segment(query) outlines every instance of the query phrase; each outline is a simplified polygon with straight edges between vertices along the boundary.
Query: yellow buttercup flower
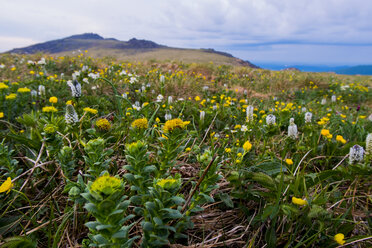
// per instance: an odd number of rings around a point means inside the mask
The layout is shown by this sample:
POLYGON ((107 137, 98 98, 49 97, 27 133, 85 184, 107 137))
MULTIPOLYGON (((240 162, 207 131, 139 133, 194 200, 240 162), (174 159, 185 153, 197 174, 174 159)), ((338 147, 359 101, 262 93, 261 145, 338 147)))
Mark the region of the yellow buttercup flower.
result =
POLYGON ((344 239, 344 234, 340 233, 339 233, 335 235, 334 238, 334 239, 338 244, 343 245, 346 241, 344 239))
POLYGON ((54 97, 50 97, 49 102, 52 103, 57 103, 58 102, 58 98, 53 96, 54 97))
POLYGON ((26 88, 19 88, 17 91, 17 92, 22 93, 26 93, 32 91, 30 89, 25 87, 26 88))
POLYGON ((294 197, 292 197, 292 203, 293 203, 297 205, 302 206, 307 205, 307 201, 300 198, 294 197))
POLYGON ((0 193, 7 192, 7 194, 8 194, 14 185, 12 182, 10 177, 9 176, 5 182, 1 184, 0 189, 0 193))
POLYGON ((67 102, 66 100, 66 105, 73 105, 73 104, 72 100, 68 100, 67 102))
POLYGON ((248 141, 247 141, 243 144, 243 148, 245 152, 247 152, 251 150, 252 146, 252 144, 248 141))
POLYGON ((327 137, 327 138, 331 135, 329 130, 325 129, 322 129, 321 131, 321 135, 327 137))
POLYGON ((0 118, 3 118, 4 117, 4 113, 2 112, 0 112, 0 118))
POLYGON ((4 83, 0 83, 0 90, 9 88, 9 86, 4 83))
POLYGON ((13 93, 11 94, 10 94, 5 97, 7 101, 8 100, 12 100, 16 98, 17 96, 18 95, 13 93))
POLYGON ((293 165, 293 160, 289 158, 284 161, 289 165, 293 165))
POLYGON ((336 141, 338 141, 342 143, 343 144, 345 144, 347 141, 342 137, 344 136, 338 135, 336 137, 336 141))
POLYGON ((142 119, 137 119, 132 122, 131 126, 134 128, 143 129, 147 129, 148 127, 148 120, 145 118, 140 118, 142 119))
POLYGON ((55 107, 51 106, 47 106, 42 108, 42 112, 57 112, 57 109, 55 107))

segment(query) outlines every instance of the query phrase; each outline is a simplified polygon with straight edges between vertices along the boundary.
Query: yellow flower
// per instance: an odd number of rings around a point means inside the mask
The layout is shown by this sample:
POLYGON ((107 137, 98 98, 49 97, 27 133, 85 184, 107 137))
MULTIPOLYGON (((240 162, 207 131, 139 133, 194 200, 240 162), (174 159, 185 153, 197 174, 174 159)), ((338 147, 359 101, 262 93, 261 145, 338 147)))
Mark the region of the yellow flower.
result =
POLYGON ((145 118, 140 118, 142 119, 137 119, 132 122, 131 126, 134 128, 143 129, 147 129, 148 127, 148 120, 145 118))
POLYGON ((50 97, 49 102, 52 103, 57 103, 58 102, 58 98, 53 96, 54 97, 50 97))
POLYGON ((225 148, 225 152, 228 153, 230 153, 231 152, 231 148, 225 148))
POLYGON ((5 97, 7 101, 8 100, 12 100, 16 98, 17 96, 18 95, 13 93, 11 94, 10 94, 5 97))
POLYGON ((242 157, 244 155, 242 153, 238 153, 237 156, 238 157, 242 157))
POLYGON ((66 105, 73 105, 73 104, 72 100, 68 100, 67 102, 66 100, 66 105))
POLYGON ((247 152, 251 150, 252 146, 252 144, 248 141, 247 141, 243 144, 243 148, 245 152, 247 152))
POLYGON ((11 189, 14 185, 12 182, 10 177, 9 176, 5 182, 1 184, 0 189, 0 193, 2 193, 7 191, 7 195, 9 193, 11 189))
POLYGON ((289 165, 293 165, 293 160, 289 158, 284 161, 289 165))
POLYGON ((176 179, 170 178, 166 178, 168 179, 163 179, 159 180, 156 184, 161 187, 164 188, 168 188, 173 186, 177 181, 176 179))
POLYGON ((9 86, 8 86, 4 83, 0 83, 0 90, 9 88, 9 86))
POLYGON ((98 119, 100 120, 96 121, 96 126, 101 129, 105 130, 109 130, 111 128, 111 124, 110 123, 107 119, 103 118, 104 119, 98 119))
POLYGON ((97 114, 98 112, 98 110, 90 108, 91 107, 87 107, 83 109, 84 111, 92 114, 97 114))
POLYGON ((32 91, 30 89, 25 87, 26 88, 19 88, 17 91, 17 92, 22 93, 26 93, 32 91))
POLYGON ((344 136, 338 135, 336 137, 336 141, 338 141, 344 144, 346 143, 346 140, 342 137, 344 136))
POLYGON ((160 119, 158 117, 154 120, 158 123, 160 122, 160 119))
POLYGON ((93 191, 98 193, 102 193, 108 195, 109 195, 113 193, 122 186, 122 181, 118 178, 109 175, 105 175, 100 177, 99 177, 94 181, 90 187, 90 191, 93 191))
POLYGON ((35 73, 35 72, 31 70, 31 71, 28 72, 32 75, 36 74, 35 73))
POLYGON ((47 106, 42 108, 42 112, 57 112, 57 109, 55 107, 51 106, 47 106))
POLYGON ((199 96, 197 96, 193 99, 195 99, 195 101, 200 101, 201 100, 199 96))
POLYGON ((321 135, 325 136, 326 138, 329 134, 330 136, 330 134, 329 130, 325 129, 322 129, 321 131, 321 135))
POLYGON ((12 67, 11 70, 11 71, 15 71, 16 69, 16 67, 12 67))
POLYGON ((343 245, 346 241, 344 239, 344 234, 340 233, 339 233, 335 235, 334 238, 334 239, 338 244, 343 245))
POLYGON ((367 117, 363 115, 360 115, 359 118, 361 119, 365 119, 367 117))
POLYGON ((4 113, 2 112, 0 112, 0 118, 3 118, 4 117, 4 113))
POLYGON ((189 121, 182 121, 181 119, 177 118, 175 119, 174 119, 166 121, 166 122, 163 127, 163 131, 166 133, 170 132, 176 129, 177 128, 183 129, 184 128, 191 122, 189 121))
POLYGON ((292 203, 293 203, 297 205, 302 206, 307 205, 307 201, 300 198, 292 197, 292 203))
POLYGON ((188 146, 185 150, 187 151, 185 152, 190 152, 191 150, 190 146, 189 148, 188 146))

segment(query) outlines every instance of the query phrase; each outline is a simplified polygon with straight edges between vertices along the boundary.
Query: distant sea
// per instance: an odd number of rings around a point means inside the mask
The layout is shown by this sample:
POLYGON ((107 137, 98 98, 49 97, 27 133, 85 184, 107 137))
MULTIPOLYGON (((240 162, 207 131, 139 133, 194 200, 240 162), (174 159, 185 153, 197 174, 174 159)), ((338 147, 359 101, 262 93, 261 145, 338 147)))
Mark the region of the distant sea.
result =
POLYGON ((294 64, 290 64, 268 63, 253 63, 260 67, 264 69, 275 70, 282 70, 288 68, 296 68, 304 72, 334 72, 338 74, 357 75, 355 74, 366 75, 372 75, 372 65, 359 65, 355 66, 345 65, 336 66, 320 65, 312 65, 294 64))

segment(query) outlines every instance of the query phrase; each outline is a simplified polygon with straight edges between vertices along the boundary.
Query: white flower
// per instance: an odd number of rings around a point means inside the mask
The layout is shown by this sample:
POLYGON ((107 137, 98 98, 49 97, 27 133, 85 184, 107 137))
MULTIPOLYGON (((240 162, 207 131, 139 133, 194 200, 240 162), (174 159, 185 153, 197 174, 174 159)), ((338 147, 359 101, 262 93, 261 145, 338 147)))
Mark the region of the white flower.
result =
POLYGON ((143 93, 146 89, 147 88, 143 85, 141 88, 141 90, 143 93))
POLYGON ((274 125, 276 123, 276 119, 275 115, 271 114, 270 114, 266 116, 266 124, 269 125, 274 125))
POLYGON ((127 75, 126 71, 122 70, 119 74, 120 76, 125 75, 127 75))
POLYGON ((324 105, 325 105, 327 101, 326 102, 326 98, 324 98, 321 100, 321 104, 324 105))
POLYGON ((85 71, 89 70, 89 66, 85 65, 84 65, 81 70, 84 72, 85 71))
POLYGON ((180 101, 184 101, 184 98, 179 98, 176 100, 180 101))
POLYGON ((148 82, 146 85, 147 88, 150 88, 151 86, 150 82, 149 84, 148 82))
POLYGON ((89 84, 89 82, 88 78, 84 78, 82 81, 88 84, 89 84))
POLYGON ((37 96, 37 94, 38 94, 36 90, 32 90, 31 93, 31 97, 33 97, 33 98, 37 96))
POLYGON ((45 65, 46 63, 45 58, 42 58, 36 63, 40 65, 45 65))
POLYGON ((157 98, 156 102, 160 102, 164 99, 163 95, 159 94, 157 97, 157 98))
POLYGON ((312 119, 312 113, 310 112, 306 112, 305 115, 305 123, 311 123, 312 119))
POLYGON ((209 88, 209 86, 203 86, 202 90, 205 91, 207 91, 209 88))
POLYGON ((249 122, 253 121, 254 107, 251 105, 249 105, 246 109, 246 114, 248 122, 249 122))
POLYGON ((248 130, 248 129, 246 125, 242 125, 241 130, 243 132, 249 131, 248 130))
POLYGON ((213 105, 213 110, 217 110, 217 105, 213 105))
POLYGON ((73 81, 73 83, 71 80, 67 81, 68 86, 70 86, 72 94, 72 96, 76 98, 80 97, 82 93, 81 90, 81 84, 76 80, 73 81))
POLYGON ((78 116, 73 106, 74 105, 68 104, 66 107, 66 112, 65 117, 66 123, 71 124, 77 123, 79 120, 78 121, 78 116))
POLYGON ((273 97, 273 100, 276 101, 277 101, 277 97, 273 97))
POLYGON ((89 77, 95 80, 95 79, 99 78, 100 74, 98 73, 89 73, 88 76, 89 77))
POLYGON ((349 88, 351 86, 347 85, 344 85, 339 88, 344 91, 345 90, 349 88))
POLYGON ((246 97, 248 95, 248 91, 245 89, 243 92, 243 93, 246 97))
POLYGON ((371 155, 372 155, 372 133, 369 133, 366 138, 366 154, 371 155))
POLYGON ((369 121, 372 121, 372 114, 370 114, 368 118, 369 121))
POLYGON ((306 107, 302 107, 302 111, 303 113, 307 111, 306 107))
POLYGON ((296 139, 298 135, 297 125, 294 122, 294 118, 290 118, 290 125, 288 127, 288 136, 293 139, 296 139))
POLYGON ((123 93, 122 96, 124 99, 127 99, 128 96, 127 93, 123 93))
POLYGON ((165 77, 166 76, 162 75, 160 77, 160 82, 163 83, 165 82, 165 77))
POLYGON ((35 62, 31 60, 28 60, 27 63, 29 65, 35 65, 35 62))
POLYGON ((38 93, 41 97, 41 95, 45 95, 45 86, 41 85, 39 85, 38 88, 38 93))
POLYGON ((355 162, 359 162, 363 160, 364 152, 364 148, 358 145, 354 145, 354 146, 350 148, 349 155, 349 163, 352 164, 355 162))
POLYGON ((205 115, 205 111, 200 111, 200 120, 203 121, 204 121, 205 115))
POLYGON ((168 96, 168 104, 172 104, 173 101, 173 97, 172 96, 168 96))
POLYGON ((331 102, 336 102, 336 95, 332 95, 331 100, 331 102))
POLYGON ((167 120, 171 120, 172 119, 172 115, 170 113, 166 113, 168 114, 165 114, 165 118, 166 122, 167 120))
POLYGON ((133 84, 133 83, 137 82, 137 78, 135 77, 131 77, 129 82, 131 83, 129 84, 133 84))

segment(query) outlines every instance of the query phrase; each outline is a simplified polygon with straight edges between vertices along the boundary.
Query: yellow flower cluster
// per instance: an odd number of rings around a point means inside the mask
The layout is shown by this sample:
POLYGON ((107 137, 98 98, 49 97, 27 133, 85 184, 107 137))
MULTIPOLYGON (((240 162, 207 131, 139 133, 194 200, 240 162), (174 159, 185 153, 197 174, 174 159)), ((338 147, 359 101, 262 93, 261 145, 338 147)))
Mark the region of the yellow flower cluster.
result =
POLYGON ((57 103, 58 102, 58 98, 53 96, 54 97, 50 97, 49 102, 52 103, 57 103))
POLYGON ((9 88, 9 86, 8 86, 4 83, 0 83, 0 90, 9 88))
POLYGON ((145 118, 140 118, 142 119, 137 119, 132 122, 131 126, 134 128, 143 129, 147 129, 148 127, 148 120, 145 118))
POLYGON ((182 121, 181 119, 177 118, 175 119, 174 119, 166 121, 166 122, 163 127, 163 131, 166 133, 170 132, 176 129, 176 128, 180 128, 182 129, 186 127, 190 122, 191 121, 182 121))
POLYGON ((320 125, 324 125, 327 124, 330 119, 327 117, 323 117, 320 121, 316 122, 320 125))
POLYGON ((336 137, 336 141, 338 141, 342 143, 343 144, 345 144, 347 141, 342 137, 344 136, 338 135, 336 137))
POLYGON ((248 141, 247 141, 243 144, 243 148, 245 152, 247 152, 251 150, 252 146, 252 144, 248 141))
POLYGON ((92 114, 97 114, 98 112, 98 110, 88 107, 87 107, 83 109, 84 111, 92 114))
POLYGON ((340 245, 343 245, 346 241, 344 239, 344 234, 340 233, 339 233, 334 236, 334 240, 340 245))
POLYGON ((101 129, 106 130, 107 130, 111 128, 111 124, 110 123, 107 119, 103 118, 104 119, 98 119, 100 120, 96 121, 96 126, 101 129))
POLYGON ((51 106, 47 106, 42 108, 42 112, 57 112, 57 109, 55 107, 51 106))
POLYGON ((172 186, 175 182, 176 184, 177 180, 172 178, 167 178, 169 179, 163 179, 157 182, 156 184, 161 187, 163 188, 168 184, 170 186, 172 186))
POLYGON ((322 129, 321 131, 321 135, 327 138, 327 139, 331 139, 333 136, 328 129, 322 129))
POLYGON ((5 182, 1 184, 0 189, 0 193, 7 192, 7 194, 9 193, 11 189, 14 185, 12 182, 10 177, 9 176, 5 182))
POLYGON ((3 118, 4 117, 4 113, 2 112, 0 112, 0 118, 3 118))
POLYGON ((108 195, 109 195, 113 193, 122 186, 122 181, 118 178, 109 175, 106 175, 99 177, 94 181, 90 187, 90 190, 98 193, 102 193, 108 195))
POLYGON ((27 93, 31 91, 30 89, 25 87, 26 88, 19 88, 17 91, 17 92, 22 93, 27 93))
POLYGON ((293 203, 297 205, 302 206, 307 205, 307 201, 300 198, 294 197, 292 197, 292 203, 293 203))
POLYGON ((5 97, 7 101, 8 100, 12 100, 16 98, 17 96, 18 95, 13 93, 11 94, 10 94, 5 97))

